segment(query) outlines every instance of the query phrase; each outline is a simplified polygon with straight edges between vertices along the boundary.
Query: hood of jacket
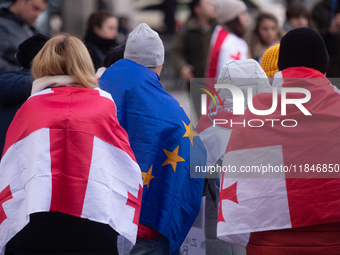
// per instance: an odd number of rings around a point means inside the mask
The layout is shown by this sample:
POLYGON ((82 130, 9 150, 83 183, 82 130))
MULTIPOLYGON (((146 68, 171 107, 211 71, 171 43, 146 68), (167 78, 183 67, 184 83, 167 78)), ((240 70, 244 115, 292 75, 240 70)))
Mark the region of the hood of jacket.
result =
MULTIPOLYGON (((233 61, 227 64, 223 67, 217 80, 217 84, 227 84, 234 85, 242 91, 245 98, 245 107, 247 106, 248 94, 248 88, 251 87, 252 89, 252 97, 257 94, 264 92, 271 92, 272 88, 271 87, 268 79, 265 73, 261 67, 258 62, 252 59, 248 59, 244 60, 239 60, 233 61)), ((227 108, 229 112, 232 111, 233 95, 229 89, 216 89, 222 101, 225 99, 223 108, 227 108)))

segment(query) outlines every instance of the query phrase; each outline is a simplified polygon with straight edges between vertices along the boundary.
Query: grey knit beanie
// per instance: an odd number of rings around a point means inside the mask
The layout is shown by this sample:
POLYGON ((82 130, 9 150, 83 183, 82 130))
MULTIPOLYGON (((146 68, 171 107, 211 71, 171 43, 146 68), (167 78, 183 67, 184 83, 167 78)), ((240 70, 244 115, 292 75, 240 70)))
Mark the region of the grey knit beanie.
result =
POLYGON ((163 43, 158 34, 158 33, 153 30, 145 23, 140 23, 129 35, 126 44, 126 48, 124 54, 124 59, 129 59, 137 63, 146 67, 158 67, 164 63, 164 48, 163 43))

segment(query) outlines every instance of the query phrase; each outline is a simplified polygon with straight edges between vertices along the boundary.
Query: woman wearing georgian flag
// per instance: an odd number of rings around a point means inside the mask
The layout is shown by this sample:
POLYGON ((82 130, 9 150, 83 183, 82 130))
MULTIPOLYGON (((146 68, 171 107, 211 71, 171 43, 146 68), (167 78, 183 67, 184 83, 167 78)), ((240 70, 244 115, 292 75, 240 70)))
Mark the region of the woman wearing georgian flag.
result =
POLYGON ((117 254, 117 239, 118 233, 134 243, 136 239, 142 193, 142 181, 141 172, 130 146, 127 134, 119 124, 116 115, 116 107, 110 95, 99 88, 91 58, 84 44, 76 37, 66 34, 59 34, 49 40, 33 60, 32 73, 34 79, 31 96, 22 106, 16 114, 8 130, 0 167, 0 254, 3 254, 6 244, 12 237, 16 236, 15 254, 29 255, 38 254, 71 254, 106 255, 117 254))
POLYGON ((243 37, 248 19, 247 12, 246 14, 247 8, 244 2, 240 0, 230 0, 226 1, 221 1, 217 8, 217 20, 219 25, 215 28, 210 45, 210 51, 207 63, 206 78, 217 78, 218 77, 223 66, 234 60, 242 60, 247 59, 248 49, 247 42, 241 37, 243 37))

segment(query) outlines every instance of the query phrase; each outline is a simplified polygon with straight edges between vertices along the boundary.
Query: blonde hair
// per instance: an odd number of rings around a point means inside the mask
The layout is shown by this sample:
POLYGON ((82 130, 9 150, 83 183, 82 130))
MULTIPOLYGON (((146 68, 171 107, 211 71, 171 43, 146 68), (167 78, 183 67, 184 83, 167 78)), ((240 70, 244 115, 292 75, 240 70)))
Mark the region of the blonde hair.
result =
POLYGON ((98 87, 97 80, 95 77, 95 70, 91 58, 87 49, 80 39, 77 38, 66 33, 62 33, 51 38, 33 60, 31 72, 35 80, 36 79, 46 76, 63 75, 69 75, 75 77, 81 86, 88 88, 93 88, 98 87))

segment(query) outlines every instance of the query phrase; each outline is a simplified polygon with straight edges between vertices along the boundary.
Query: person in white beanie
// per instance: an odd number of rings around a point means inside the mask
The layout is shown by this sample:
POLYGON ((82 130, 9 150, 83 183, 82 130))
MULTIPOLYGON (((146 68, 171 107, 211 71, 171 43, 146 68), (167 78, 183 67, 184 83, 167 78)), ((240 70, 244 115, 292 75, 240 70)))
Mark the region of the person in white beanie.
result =
POLYGON ((210 50, 206 72, 206 78, 217 78, 223 66, 228 63, 235 60, 242 60, 247 59, 248 51, 248 47, 246 41, 242 38, 245 32, 246 25, 248 20, 247 12, 247 8, 245 4, 242 0, 222 0, 217 8, 217 20, 219 25, 215 28, 210 45, 210 50))
MULTIPOLYGON (((233 108, 233 97, 229 89, 218 89, 216 90, 224 105, 218 105, 213 107, 208 115, 202 115, 197 127, 197 131, 207 149, 207 166, 221 165, 223 157, 225 153, 233 127, 229 125, 219 125, 215 126, 215 120, 222 119, 226 119, 236 121, 239 116, 232 114, 233 108)), ((211 175, 206 178, 205 191, 206 195, 205 208, 205 244, 206 254, 221 255, 246 255, 246 248, 233 244, 217 238, 217 228, 219 201, 219 191, 221 180, 221 174, 213 173, 217 175, 211 175)), ((266 74, 258 63, 252 59, 241 60, 233 61, 223 66, 216 84, 231 84, 242 90, 245 100, 245 104, 247 104, 248 96, 248 87, 251 87, 254 95, 265 92, 271 92, 271 87, 267 78, 266 74)))
POLYGON ((164 63, 164 47, 159 35, 146 24, 142 23, 135 28, 129 35, 127 41, 123 59, 116 62, 106 70, 99 80, 100 87, 111 94, 117 107, 117 116, 121 125, 126 131, 137 162, 141 168, 143 179, 143 192, 142 207, 138 224, 137 241, 130 254, 138 255, 177 254, 179 249, 199 212, 203 188, 204 179, 190 178, 190 164, 201 165, 206 164, 205 157, 199 157, 205 161, 199 163, 190 159, 190 150, 197 148, 196 144, 204 146, 194 130, 192 124, 181 106, 171 95, 164 91, 159 77, 164 63))

